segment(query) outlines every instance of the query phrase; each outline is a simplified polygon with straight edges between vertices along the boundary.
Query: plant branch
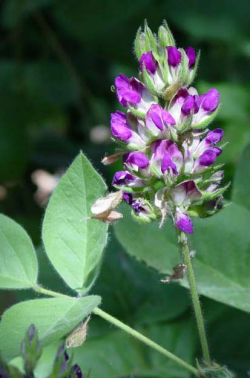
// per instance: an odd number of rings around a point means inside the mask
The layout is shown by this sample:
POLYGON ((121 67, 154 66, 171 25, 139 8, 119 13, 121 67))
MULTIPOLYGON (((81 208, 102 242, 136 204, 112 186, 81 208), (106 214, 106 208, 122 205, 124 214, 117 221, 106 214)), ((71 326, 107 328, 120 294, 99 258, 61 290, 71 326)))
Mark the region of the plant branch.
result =
POLYGON ((204 361, 209 365, 211 365, 211 361, 208 344, 206 334, 204 322, 198 293, 197 288, 191 257, 186 234, 180 231, 179 236, 179 242, 181 246, 184 262, 187 267, 187 273, 192 301, 193 306, 199 335, 202 350, 204 361))
MULTIPOLYGON (((93 311, 94 314, 104 319, 140 341, 151 348, 157 351, 166 357, 170 359, 187 370, 193 374, 197 377, 199 377, 199 373, 197 369, 173 354, 156 343, 117 319, 99 308, 95 308, 93 311)), ((39 293, 54 297, 70 297, 60 293, 45 289, 38 285, 34 287, 33 286, 33 290, 39 293)))
POLYGON ((64 294, 52 291, 44 288, 38 285, 34 287, 33 288, 33 289, 35 292, 49 296, 56 297, 69 297, 69 296, 64 294))

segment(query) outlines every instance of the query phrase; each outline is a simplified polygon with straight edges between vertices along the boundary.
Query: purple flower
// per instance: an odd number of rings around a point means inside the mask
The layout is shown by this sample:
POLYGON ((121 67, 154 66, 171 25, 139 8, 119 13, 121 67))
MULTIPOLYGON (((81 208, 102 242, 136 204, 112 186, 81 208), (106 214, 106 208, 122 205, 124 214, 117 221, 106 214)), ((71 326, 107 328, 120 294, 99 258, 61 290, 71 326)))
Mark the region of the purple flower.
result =
POLYGON ((137 220, 138 219, 139 219, 144 222, 149 222, 153 219, 155 219, 155 215, 153 210, 152 207, 148 201, 142 198, 136 198, 132 203, 132 205, 133 213, 137 220))
POLYGON ((146 69, 149 73, 154 74, 155 74, 157 66, 157 63, 151 51, 142 55, 140 61, 140 68, 143 73, 143 67, 145 66, 146 69))
POLYGON ((205 171, 207 167, 213 164, 218 156, 222 153, 222 149, 214 146, 222 140, 223 136, 223 130, 219 128, 209 132, 205 138, 201 140, 199 135, 195 136, 193 133, 193 138, 189 141, 185 141, 183 145, 185 152, 184 157, 185 167, 184 171, 187 173, 201 173, 205 171))
POLYGON ((115 84, 117 91, 117 97, 122 106, 127 107, 129 102, 131 104, 136 104, 140 102, 141 101, 141 97, 137 90, 131 84, 131 79, 128 79, 125 75, 121 74, 119 74, 117 78, 115 80, 115 84))
POLYGON ((182 106, 181 108, 181 112, 184 116, 188 116, 192 113, 191 112, 195 110, 195 101, 193 96, 189 95, 188 95, 184 101, 182 106))
POLYGON ((215 111, 217 108, 219 104, 219 93, 217 89, 211 89, 206 93, 204 94, 200 97, 201 101, 201 106, 203 110, 210 113, 215 111))
POLYGON ((137 120, 132 120, 134 119, 126 115, 126 114, 120 111, 116 111, 118 112, 111 114, 111 131, 115 138, 119 139, 122 141, 135 146, 136 147, 144 146, 144 142, 138 134, 136 128, 137 124, 137 120))
POLYGON ((123 192, 123 198, 127 204, 131 205, 132 203, 133 197, 132 193, 129 193, 123 192))
POLYGON ((172 46, 167 46, 169 47, 166 47, 168 55, 168 64, 172 67, 177 67, 181 61, 181 53, 176 47, 172 46))
POLYGON ((174 118, 178 128, 185 121, 185 117, 189 116, 192 112, 193 116, 192 123, 193 126, 203 122, 218 108, 219 102, 219 93, 216 89, 212 89, 203 95, 199 96, 197 92, 194 88, 187 89, 180 89, 171 102, 169 111, 174 118))
POLYGON ((224 135, 224 131, 222 129, 218 128, 211 131, 207 134, 207 135, 205 139, 206 143, 210 144, 208 145, 213 145, 218 143, 219 142, 220 142, 224 135))
POLYGON ((145 182, 142 180, 136 177, 130 173, 126 171, 119 171, 115 173, 115 174, 112 181, 112 185, 116 186, 120 186, 139 187, 145 185, 145 182))
POLYGON ((118 111, 115 113, 111 114, 111 131, 112 133, 115 137, 124 141, 128 141, 132 136, 132 132, 127 124, 126 119, 126 114, 122 112, 118 111))
POLYGON ((124 155, 124 163, 133 167, 142 168, 140 169, 147 168, 149 165, 149 161, 146 155, 143 153, 139 151, 140 152, 132 152, 128 154, 124 155))
POLYGON ((147 213, 147 209, 146 206, 144 206, 141 202, 137 201, 135 201, 132 203, 132 207, 135 212, 137 215, 141 212, 143 212, 147 213))
POLYGON ((123 156, 124 168, 132 171, 132 173, 137 174, 138 174, 144 177, 148 177, 150 174, 150 172, 148 168, 149 166, 149 160, 145 154, 139 151, 137 152, 133 152, 126 154, 123 156))
POLYGON ((212 165, 216 160, 218 156, 222 153, 222 150, 220 148, 216 147, 212 147, 208 149, 195 161, 194 168, 194 173, 199 173, 204 172, 207 167, 212 165))
MULTIPOLYGON (((195 146, 195 149, 193 149, 193 154, 195 157, 199 157, 200 156, 211 147, 220 142, 223 137, 224 133, 222 129, 217 128, 212 131, 210 131, 207 135, 199 144, 195 146)), ((196 144, 197 144, 196 140, 195 143, 196 144)))
POLYGON ((177 208, 176 215, 176 223, 175 223, 178 229, 183 232, 186 233, 190 234, 193 233, 193 226, 192 222, 190 218, 187 214, 183 213, 179 210, 177 208))
POLYGON ((114 176, 112 181, 112 185, 127 185, 131 183, 135 182, 136 179, 137 178, 128 172, 124 171, 117 171, 114 176))
POLYGON ((174 118, 176 122, 177 128, 179 128, 186 119, 186 117, 190 116, 191 112, 195 113, 198 111, 196 103, 194 96, 189 93, 191 90, 184 89, 180 89, 174 97, 171 102, 169 111, 170 113, 174 118))
POLYGON ((171 193, 174 204, 179 207, 185 207, 198 200, 201 198, 201 194, 193 180, 188 180, 179 184, 172 189, 171 193))
POLYGON ((185 51, 188 57, 189 61, 189 68, 191 68, 195 65, 196 61, 196 53, 194 48, 190 47, 188 47, 185 51))
POLYGON ((147 89, 143 85, 140 81, 133 77, 129 79, 124 74, 119 74, 115 80, 115 82, 117 97, 122 106, 126 107, 131 106, 140 111, 146 111, 153 102, 154 99, 147 89))
POLYGON ((211 176, 209 181, 211 182, 211 183, 206 190, 206 192, 212 192, 216 190, 218 188, 222 181, 224 175, 224 171, 220 170, 221 171, 218 171, 211 176))
POLYGON ((157 136, 161 135, 166 137, 169 136, 169 130, 168 132, 169 126, 175 125, 175 121, 171 114, 167 111, 162 108, 157 104, 152 104, 146 115, 146 126, 153 136, 157 136))
POLYGON ((162 175, 166 172, 176 175, 178 174, 183 162, 183 157, 181 152, 176 144, 169 140, 158 140, 153 142, 151 146, 152 152, 153 150, 153 155, 151 161, 151 167, 158 175, 162 175))
POLYGON ((161 166, 161 170, 163 174, 171 168, 172 172, 176 175, 178 175, 177 167, 176 166, 171 159, 170 154, 167 152, 166 151, 163 157, 161 166))

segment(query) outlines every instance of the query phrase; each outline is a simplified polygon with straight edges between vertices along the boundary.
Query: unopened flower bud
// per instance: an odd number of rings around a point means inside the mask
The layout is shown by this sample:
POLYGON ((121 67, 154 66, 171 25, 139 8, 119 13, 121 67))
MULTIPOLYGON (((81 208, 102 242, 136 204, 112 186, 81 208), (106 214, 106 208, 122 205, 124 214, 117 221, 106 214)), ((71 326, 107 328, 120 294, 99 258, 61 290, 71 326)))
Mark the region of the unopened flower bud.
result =
POLYGON ((175 223, 177 227, 179 230, 189 234, 193 233, 193 225, 191 220, 189 216, 186 214, 182 212, 178 209, 177 208, 176 215, 176 221, 175 223))
POLYGON ((69 378, 81 378, 83 377, 81 369, 79 366, 80 365, 75 364, 75 366, 74 364, 70 371, 69 378))
POLYGON ((24 365, 25 371, 27 375, 31 374, 34 370, 37 363, 41 355, 41 347, 38 338, 38 334, 36 329, 34 325, 32 324, 27 331, 21 345, 21 353, 24 361, 24 365))

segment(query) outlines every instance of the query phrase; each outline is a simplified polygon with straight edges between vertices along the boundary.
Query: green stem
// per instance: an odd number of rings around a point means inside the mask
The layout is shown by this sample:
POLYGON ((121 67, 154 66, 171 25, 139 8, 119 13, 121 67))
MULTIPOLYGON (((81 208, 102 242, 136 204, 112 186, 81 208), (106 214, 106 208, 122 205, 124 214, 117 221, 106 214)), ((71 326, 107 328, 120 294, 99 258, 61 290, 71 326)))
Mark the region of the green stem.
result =
POLYGON ((193 374, 198 377, 199 377, 199 375, 198 370, 194 367, 173 354, 156 343, 143 335, 137 331, 128 326, 112 316, 105 312, 99 308, 94 308, 93 313, 101 317, 132 336, 145 344, 155 350, 167 357, 193 374))
POLYGON ((43 294, 48 296, 57 297, 70 297, 68 296, 67 295, 52 291, 44 288, 38 285, 34 287, 33 286, 33 290, 37 292, 38 293, 43 294))
MULTIPOLYGON (((142 334, 123 323, 114 317, 105 312, 99 308, 94 308, 93 313, 99 316, 124 331, 153 349, 157 350, 160 353, 167 357, 193 374, 197 377, 199 377, 199 373, 197 369, 184 361, 170 352, 148 338, 142 335, 142 334)), ((70 297, 60 293, 45 289, 38 285, 34 287, 33 286, 33 290, 39 293, 54 297, 70 297)))
POLYGON ((206 334, 203 317, 198 293, 197 288, 191 257, 186 234, 180 231, 179 236, 179 242, 181 245, 184 262, 187 267, 187 273, 190 289, 191 296, 194 310, 201 345, 204 361, 209 365, 211 365, 211 361, 208 344, 206 334))

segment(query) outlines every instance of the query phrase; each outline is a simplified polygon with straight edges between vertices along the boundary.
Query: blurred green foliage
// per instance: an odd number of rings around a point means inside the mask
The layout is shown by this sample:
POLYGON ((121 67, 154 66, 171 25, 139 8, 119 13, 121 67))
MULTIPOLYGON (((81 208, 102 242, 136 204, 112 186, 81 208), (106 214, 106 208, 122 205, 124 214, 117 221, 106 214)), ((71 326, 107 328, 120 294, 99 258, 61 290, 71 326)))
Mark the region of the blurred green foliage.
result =
MULTIPOLYGON (((1 31, 0 52, 0 211, 22 223, 39 248, 41 282, 56 290, 66 290, 60 280, 55 280, 53 270, 48 264, 40 243, 40 223, 44 210, 36 196, 37 186, 32 177, 33 172, 41 169, 54 174, 67 168, 81 148, 109 183, 120 162, 111 167, 103 167, 100 162, 105 153, 115 150, 108 136, 109 114, 117 109, 117 101, 110 89, 116 75, 121 72, 130 75, 137 75, 138 66, 131 48, 138 27, 146 17, 151 28, 156 30, 164 17, 168 22, 180 47, 193 46, 202 51, 200 66, 195 84, 201 92, 215 86, 220 90, 222 106, 216 125, 225 129, 225 138, 229 143, 220 159, 226 166, 226 179, 231 180, 243 149, 250 141, 250 26, 250 0, 188 0, 142 0, 119 2, 112 0, 94 0, 90 2, 79 0, 2 0, 0 4, 0 27, 1 31)), ((103 308, 161 342, 192 362, 199 350, 195 351, 196 341, 186 289, 174 285, 162 288, 158 274, 140 265, 124 254, 122 247, 114 241, 108 248, 102 272, 93 293, 103 295, 103 308), (189 351, 175 349, 184 337, 184 344, 190 347, 189 351), (159 330, 163 325, 170 330, 164 341, 159 330), (183 330, 180 336, 174 332, 179 319, 183 330)), ((150 369, 157 364, 160 376, 174 378, 181 372, 166 368, 143 348, 139 351, 137 344, 133 345, 140 357, 140 363, 123 361, 124 349, 129 349, 131 341, 102 322, 92 317, 89 334, 90 342, 78 350, 77 355, 84 368, 85 357, 92 369, 93 377, 98 376, 101 368, 103 378, 118 377, 125 374, 137 377, 144 373, 149 377, 150 369), (108 366, 113 363, 115 367, 112 376, 108 366), (98 352, 94 359, 93 354, 106 348, 104 355, 98 352), (148 369, 139 369, 146 363, 148 369), (163 370, 170 373, 162 374, 163 370)), ((250 318, 248 314, 208 299, 203 299, 213 356, 219 363, 224 363, 237 372, 239 377, 246 377, 250 367, 250 346, 249 342, 250 318)), ((1 312, 19 299, 35 297, 28 291, 15 293, 3 292, 0 299, 1 312)))

